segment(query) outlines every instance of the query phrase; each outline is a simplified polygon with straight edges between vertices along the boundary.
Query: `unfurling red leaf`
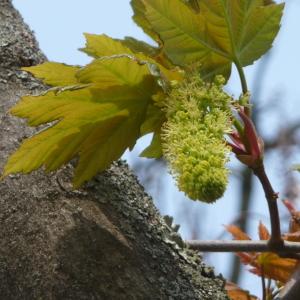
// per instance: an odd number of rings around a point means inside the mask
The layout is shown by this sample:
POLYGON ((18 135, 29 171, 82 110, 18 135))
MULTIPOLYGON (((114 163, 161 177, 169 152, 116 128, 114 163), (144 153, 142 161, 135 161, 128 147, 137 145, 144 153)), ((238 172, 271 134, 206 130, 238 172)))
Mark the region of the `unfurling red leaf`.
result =
POLYGON ((269 240, 270 236, 269 232, 268 230, 262 222, 260 222, 259 225, 259 236, 260 240, 269 240))
POLYGON ((232 234, 235 240, 250 240, 250 237, 236 226, 234 225, 226 225, 225 227, 228 232, 232 234))
MULTIPOLYGON (((268 252, 264 253, 253 252, 249 253, 244 252, 235 253, 240 257, 242 263, 246 265, 250 265, 252 267, 250 271, 255 274, 261 276, 262 274, 267 278, 273 279, 282 283, 288 282, 287 281, 294 271, 298 263, 296 259, 282 258, 277 255, 278 254, 268 252)), ((233 235, 235 239, 242 240, 246 240, 251 239, 237 227, 233 225, 231 225, 224 228, 233 235)), ((265 240, 269 235, 268 231, 264 225, 260 222, 259 229, 259 235, 261 240, 265 240)))
POLYGON ((220 73, 228 78, 231 71, 231 64, 234 63, 239 67, 250 65, 264 54, 270 48, 279 28, 283 8, 283 4, 273 4, 260 0, 242 0, 238 1, 224 0, 198 0, 188 5, 181 0, 132 0, 132 5, 135 12, 134 19, 144 30, 148 34, 163 45, 163 50, 174 64, 184 66, 194 63, 201 63, 203 76, 208 78, 220 73))
MULTIPOLYGON (((300 211, 297 211, 297 210, 292 203, 288 200, 284 200, 283 202, 290 214, 289 231, 289 233, 295 233, 294 237, 295 235, 296 237, 296 233, 300 233, 300 211)), ((299 239, 298 241, 300 241, 299 239)))
POLYGON ((226 289, 227 293, 231 300, 257 300, 258 298, 254 296, 250 295, 251 294, 247 291, 243 290, 240 288, 235 284, 231 282, 227 281, 225 287, 225 291, 226 289))
POLYGON ((300 242, 300 211, 297 211, 297 210, 291 201, 287 200, 284 200, 283 203, 286 207, 288 210, 290 214, 289 231, 288 233, 284 234, 283 238, 288 241, 299 242, 300 242))
POLYGON ((297 261, 293 259, 285 258, 280 258, 276 253, 266 253, 261 253, 258 257, 256 262, 257 266, 249 271, 259 275, 264 274, 265 277, 273 279, 279 281, 283 283, 287 282, 290 277, 294 271, 297 265, 297 261))

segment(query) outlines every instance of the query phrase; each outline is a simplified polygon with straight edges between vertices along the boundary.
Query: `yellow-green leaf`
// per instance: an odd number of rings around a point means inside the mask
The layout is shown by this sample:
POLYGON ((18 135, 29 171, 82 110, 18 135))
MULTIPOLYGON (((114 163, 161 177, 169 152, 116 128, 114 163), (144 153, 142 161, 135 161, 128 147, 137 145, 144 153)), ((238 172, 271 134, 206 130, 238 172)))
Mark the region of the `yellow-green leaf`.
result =
POLYGON ((144 42, 131 37, 125 37, 125 39, 121 41, 123 45, 125 45, 129 48, 135 53, 142 53, 147 56, 153 58, 156 63, 161 65, 168 69, 173 69, 174 67, 170 60, 165 54, 162 50, 162 47, 155 47, 148 44, 144 42))
POLYGON ((102 102, 109 101, 109 104, 115 104, 120 111, 126 110, 130 115, 120 123, 112 131, 101 131, 101 134, 105 134, 103 138, 102 135, 95 135, 94 137, 87 139, 82 147, 82 153, 76 170, 74 183, 77 185, 90 178, 91 173, 94 175, 98 170, 103 170, 114 160, 119 158, 127 148, 132 149, 136 141, 141 136, 140 129, 141 125, 145 119, 148 106, 151 102, 151 95, 155 89, 155 86, 152 80, 152 88, 151 86, 151 82, 147 82, 135 87, 122 86, 124 87, 115 87, 105 90, 98 90, 96 87, 93 91, 94 98, 102 102))
MULTIPOLYGON (((85 71, 87 68, 89 73, 94 79, 94 74, 90 73, 92 69, 101 69, 101 73, 105 74, 101 77, 101 81, 106 82, 111 77, 107 73, 103 73, 102 69, 109 69, 109 64, 119 64, 121 69, 123 67, 127 68, 128 60, 136 60, 139 64, 143 64, 151 70, 158 70, 158 73, 152 72, 155 76, 159 77, 161 76, 168 80, 182 80, 182 76, 178 69, 174 69, 170 62, 161 51, 160 49, 151 46, 144 42, 142 42, 132 38, 127 38, 124 40, 113 39, 105 35, 85 34, 87 40, 86 47, 80 50, 96 58, 96 60, 94 61, 80 72, 79 71, 80 82, 91 82, 85 78, 85 71), (119 61, 116 59, 122 59, 119 61)), ((130 68, 127 73, 131 74, 132 70, 130 68)), ((96 81, 100 78, 96 75, 96 81)))
POLYGON ((99 58, 103 56, 108 56, 122 54, 132 54, 135 53, 131 51, 130 48, 125 45, 119 40, 113 39, 104 34, 100 35, 94 34, 89 34, 85 33, 86 43, 86 47, 81 49, 80 50, 95 58, 99 58))
POLYGON ((84 105, 84 102, 92 101, 91 94, 89 89, 81 89, 74 91, 66 91, 62 93, 49 92, 45 95, 33 96, 26 96, 11 109, 11 113, 21 118, 27 118, 28 124, 31 126, 36 126, 57 120, 63 118, 70 108, 70 105, 84 105))
POLYGON ((140 155, 142 157, 149 158, 153 158, 157 159, 162 157, 163 153, 162 151, 161 140, 161 134, 160 130, 156 132, 155 132, 152 139, 151 144, 145 149, 143 151, 140 155))
MULTIPOLYGON (((132 149, 137 139, 142 135, 141 130, 142 124, 146 122, 148 107, 153 105, 152 95, 157 93, 159 88, 154 77, 150 73, 148 67, 126 57, 105 60, 98 59, 76 73, 77 83, 88 82, 88 86, 72 90, 52 91, 40 96, 26 96, 11 111, 14 115, 28 119, 29 125, 35 126, 52 122, 41 132, 25 141, 20 147, 9 159, 5 167, 4 175, 21 172, 28 173, 42 166, 48 171, 57 169, 74 157, 79 155, 79 160, 75 172, 74 185, 78 186, 98 172, 108 167, 112 161, 118 159, 127 148, 132 149)), ((59 75, 52 80, 59 80, 59 75)), ((40 66, 40 72, 44 71, 40 66)))
POLYGON ((146 10, 143 1, 141 1, 131 0, 131 5, 134 11, 133 19, 136 23, 138 25, 143 29, 145 33, 149 35, 152 39, 160 44, 161 44, 161 40, 158 33, 154 30, 153 29, 152 25, 146 17, 145 12, 146 10))
POLYGON ((198 0, 199 13, 187 5, 181 0, 132 0, 134 12, 138 21, 144 17, 147 21, 137 23, 147 32, 153 31, 160 37, 163 42, 165 52, 175 64, 185 66, 196 62, 202 64, 202 70, 206 77, 216 74, 222 74, 228 78, 233 61, 239 68, 251 64, 265 53, 271 46, 278 31, 284 4, 273 4, 269 1, 257 0, 198 0))
POLYGON ((153 104, 152 104, 148 106, 147 112, 145 120, 141 126, 141 135, 143 135, 156 131, 161 128, 162 123, 165 121, 166 117, 165 118, 165 113, 157 106, 153 104))
POLYGON ((291 276, 295 270, 297 266, 297 260, 293 259, 279 257, 276 253, 265 252, 267 253, 261 253, 257 258, 258 267, 251 270, 254 273, 260 275, 264 274, 265 277, 270 278, 283 283, 286 283, 291 276))
POLYGON ((131 37, 125 37, 125 40, 114 39, 104 34, 100 35, 85 33, 86 41, 86 47, 81 49, 80 50, 95 58, 100 58, 104 56, 108 56, 124 54, 136 55, 141 59, 154 59, 155 62, 169 68, 175 68, 161 51, 161 47, 155 47, 131 37))
POLYGON ((146 65, 140 65, 128 57, 116 57, 118 58, 97 59, 85 67, 80 70, 77 74, 78 80, 82 83, 97 83, 98 86, 102 86, 104 88, 111 86, 120 85, 129 85, 131 86, 136 85, 143 81, 144 76, 149 76, 149 71, 146 65))
POLYGON ((44 83, 53 86, 62 86, 75 85, 78 83, 75 75, 81 67, 75 66, 70 66, 62 63, 50 62, 46 62, 40 65, 31 67, 25 67, 21 69, 29 72, 38 78, 43 80, 44 83))
POLYGON ((150 57, 155 57, 158 53, 160 50, 159 48, 152 46, 147 43, 143 41, 138 40, 132 37, 125 37, 124 40, 120 40, 121 43, 126 46, 130 49, 135 53, 142 53, 150 57))
MULTIPOLYGON (((88 101, 70 101, 65 100, 63 107, 59 101, 55 101, 59 106, 56 112, 59 112, 58 117, 63 117, 63 119, 52 127, 26 140, 21 146, 9 159, 5 167, 4 176, 10 173, 16 173, 20 172, 27 173, 45 165, 47 170, 54 170, 62 165, 79 153, 86 140, 95 132, 100 132, 109 127, 115 126, 122 120, 128 116, 128 111, 124 110, 120 111, 116 105, 110 104, 104 104, 88 101)), ((13 111, 15 115, 24 115, 25 113, 21 108, 27 109, 26 104, 31 101, 28 100, 13 111)), ((43 97, 48 98, 50 103, 53 95, 43 97)), ((37 97, 37 104, 35 108, 37 112, 39 102, 37 97)))

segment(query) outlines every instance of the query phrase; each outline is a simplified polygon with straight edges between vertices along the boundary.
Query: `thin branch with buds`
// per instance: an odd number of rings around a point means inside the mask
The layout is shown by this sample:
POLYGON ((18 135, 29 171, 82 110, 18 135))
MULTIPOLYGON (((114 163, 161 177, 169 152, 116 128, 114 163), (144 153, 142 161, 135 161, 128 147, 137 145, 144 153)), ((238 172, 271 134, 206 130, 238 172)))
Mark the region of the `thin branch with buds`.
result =
POLYGON ((261 241, 239 240, 235 240, 231 241, 225 240, 187 240, 186 243, 189 248, 192 249, 204 252, 273 252, 286 257, 289 254, 297 254, 298 260, 300 257, 297 253, 300 253, 300 242, 293 242, 285 241, 281 244, 273 243, 269 243, 269 241, 261 241))

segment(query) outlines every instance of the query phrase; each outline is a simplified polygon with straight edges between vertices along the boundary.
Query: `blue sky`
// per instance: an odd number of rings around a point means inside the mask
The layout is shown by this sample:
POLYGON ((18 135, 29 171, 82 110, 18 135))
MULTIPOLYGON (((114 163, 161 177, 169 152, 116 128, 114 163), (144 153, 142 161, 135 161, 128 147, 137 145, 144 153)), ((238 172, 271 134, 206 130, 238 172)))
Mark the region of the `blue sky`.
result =
MULTIPOLYGON (((87 0, 83 1, 59 0, 12 0, 35 33, 42 49, 47 56, 49 60, 82 65, 88 63, 90 59, 76 49, 84 46, 83 32, 105 34, 117 38, 121 38, 127 35, 150 42, 149 40, 131 19, 132 11, 128 0, 113 0, 105 1, 87 0)), ((274 127, 279 126, 300 117, 299 55, 300 51, 299 28, 300 3, 296 0, 287 2, 281 30, 274 44, 271 64, 264 79, 261 105, 265 104, 268 98, 283 96, 278 105, 283 108, 281 115, 268 112, 263 115, 262 128, 266 135, 271 136, 275 132, 274 127)), ((175 215, 179 208, 190 204, 190 209, 200 213, 197 217, 205 220, 205 228, 201 230, 207 233, 205 238, 214 238, 221 234, 223 230, 222 224, 227 224, 237 216, 233 208, 236 204, 236 185, 231 185, 223 199, 213 206, 208 206, 186 200, 175 188, 171 178, 166 175, 164 181, 167 188, 164 195, 165 203, 161 207, 162 212, 175 215)), ((271 172, 271 179, 279 191, 283 183, 282 176, 278 172, 280 168, 276 165, 277 157, 271 155, 267 162, 267 167, 271 172)), ((267 212, 260 186, 258 188, 253 206, 255 211, 263 215, 267 212)), ((246 75, 248 79, 250 91, 256 80, 255 76, 259 62, 246 68, 246 75)), ((234 72, 227 88, 230 92, 236 95, 240 94, 240 84, 237 76, 234 72)), ((227 265, 223 262, 226 257, 214 255, 212 260, 217 262, 217 270, 227 274, 227 265)), ((243 284, 253 291, 260 293, 258 279, 248 279, 243 284)), ((176 220, 182 225, 182 235, 189 237, 189 226, 187 221, 179 216, 176 220)), ((253 222, 254 233, 256 232, 257 220, 253 222)), ((145 144, 138 144, 137 148, 141 148, 145 144)), ((137 159, 128 156, 130 160, 137 159)))

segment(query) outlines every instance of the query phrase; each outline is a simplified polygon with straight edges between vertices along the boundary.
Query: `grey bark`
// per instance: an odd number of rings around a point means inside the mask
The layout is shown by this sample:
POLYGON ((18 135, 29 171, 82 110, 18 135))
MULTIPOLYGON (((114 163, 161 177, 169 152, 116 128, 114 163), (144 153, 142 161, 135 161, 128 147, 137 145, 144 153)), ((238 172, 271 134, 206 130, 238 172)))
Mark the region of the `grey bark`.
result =
MULTIPOLYGON (((179 238, 163 220, 154 206, 150 197, 146 195, 135 177, 124 163, 118 162, 112 165, 110 169, 97 176, 80 190, 72 191, 70 183, 72 166, 68 165, 60 171, 46 175, 42 170, 26 175, 18 175, 10 176, 0 183, 0 299, 10 300, 59 299, 196 299, 208 299, 221 300, 228 299, 223 289, 224 281, 220 276, 215 276, 213 270, 202 263, 198 254, 183 247, 179 238)), ((23 66, 35 65, 44 61, 45 57, 40 51, 32 33, 8 0, 0 0, 0 168, 2 169, 8 156, 12 153, 23 139, 34 133, 34 129, 26 127, 25 121, 10 116, 8 110, 23 95, 36 93, 45 88, 42 84, 20 69, 23 66)))

